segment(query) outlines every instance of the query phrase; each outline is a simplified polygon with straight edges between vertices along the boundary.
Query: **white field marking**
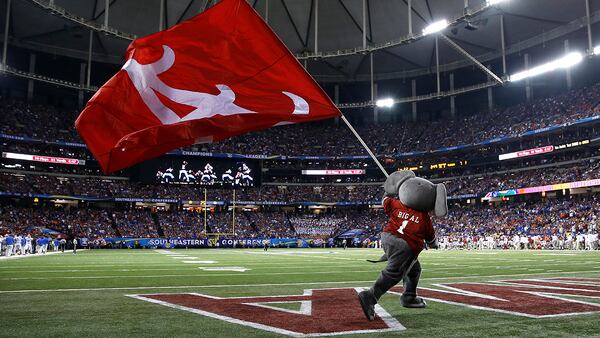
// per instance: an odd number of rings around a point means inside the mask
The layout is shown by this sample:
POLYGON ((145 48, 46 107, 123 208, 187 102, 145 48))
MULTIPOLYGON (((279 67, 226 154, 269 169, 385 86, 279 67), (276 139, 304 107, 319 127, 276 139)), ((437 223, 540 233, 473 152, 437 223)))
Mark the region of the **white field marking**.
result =
MULTIPOLYGON (((42 265, 30 265, 8 266, 0 266, 0 273, 17 272, 21 273, 30 271, 22 271, 24 270, 40 268, 51 268, 55 266, 56 270, 48 272, 67 272, 71 269, 60 269, 66 266, 59 264, 44 264, 42 265)), ((129 266, 135 267, 146 266, 150 267, 173 266, 173 263, 154 263, 150 264, 130 263, 125 263, 121 264, 94 264, 93 267, 112 267, 125 268, 129 266)), ((319 263, 318 265, 310 264, 311 267, 328 267, 330 266, 341 267, 366 266, 362 264, 327 262, 323 262, 323 260, 314 260, 319 263)), ((289 266, 290 262, 270 262, 258 261, 254 262, 242 261, 252 265, 264 265, 268 266, 275 265, 284 265, 289 266)), ((447 266, 445 269, 429 268, 430 271, 443 271, 447 269, 456 269, 452 267, 461 266, 453 264, 434 263, 425 262, 424 265, 432 265, 441 264, 447 266)), ((499 266, 498 269, 522 269, 525 265, 516 266, 514 265, 508 265, 506 266, 499 266)), ((584 265, 598 263, 594 261, 586 261, 584 262, 578 262, 568 263, 571 265, 584 265)), ((492 268, 488 265, 469 265, 464 267, 479 268, 492 268)), ((547 264, 538 263, 538 266, 561 266, 565 263, 559 263, 547 264)), ((89 264, 85 265, 69 265, 69 267, 81 267, 90 268, 89 264)), ((116 271, 114 270, 105 270, 99 269, 95 271, 116 271)), ((130 269, 132 271, 145 270, 143 269, 130 269)), ((229 261, 227 262, 232 263, 238 262, 238 260, 229 261)), ((599 265, 590 269, 600 269, 599 265)), ((178 270, 174 266, 172 270, 178 270)), ((373 265, 373 267, 378 267, 378 265, 373 265)), ((308 264, 308 261, 303 261, 308 264)), ((148 270, 155 270, 150 268, 148 270)), ((361 258, 359 261, 363 261, 361 258)), ((159 268, 154 269, 161 270, 159 268)))
POLYGON ((483 255, 496 255, 499 253, 497 252, 466 252, 466 254, 483 255))
MULTIPOLYGON (((158 271, 179 270, 182 268, 178 265, 170 264, 165 264, 157 265, 157 268, 145 268, 137 269, 134 267, 143 266, 148 266, 147 264, 139 264, 135 265, 110 265, 110 267, 124 268, 122 269, 83 269, 78 271, 86 271, 90 272, 94 271, 99 272, 124 271, 158 271), (170 267, 168 268, 161 268, 163 267, 170 267)), ((367 263, 363 264, 347 264, 331 262, 330 263, 324 262, 326 264, 311 264, 303 265, 295 264, 291 268, 289 262, 287 263, 272 263, 278 265, 285 265, 287 266, 273 269, 277 270, 285 269, 312 268, 329 268, 333 267, 337 268, 342 267, 368 267, 367 263)), ((25 270, 20 268, 0 270, 0 275, 4 274, 19 273, 53 272, 59 273, 64 272, 77 271, 76 269, 71 269, 61 265, 62 270, 58 268, 53 270, 25 270)), ((264 269, 268 269, 271 264, 267 263, 258 263, 239 262, 244 264, 248 263, 249 266, 264 269), (266 265, 266 267, 261 267, 262 265, 266 265)), ((68 266, 71 267, 89 267, 89 265, 78 265, 76 266, 68 266)), ((374 264, 373 266, 374 271, 380 271, 374 264)), ((52 268, 49 266, 39 266, 39 268, 52 268)), ((233 261, 229 261, 227 262, 233 264, 238 262, 233 261)), ((378 267, 382 267, 385 265, 381 265, 378 267)), ((149 266, 155 266, 151 264, 149 266)))
POLYGON ((453 264, 442 263, 427 262, 426 264, 429 266, 430 265, 438 266, 439 265, 455 267, 471 267, 472 265, 453 264))
MULTIPOLYGON (((0 274, 29 273, 47 272, 50 273, 77 272, 100 272, 123 271, 177 271, 182 269, 179 265, 175 266, 172 264, 164 264, 160 266, 173 266, 169 268, 143 268, 137 269, 133 268, 117 269, 65 269, 43 270, 31 270, 15 269, 0 271, 0 274)), ((289 267, 290 263, 281 263, 281 265, 286 265, 286 267, 276 268, 272 268, 278 270, 285 269, 312 268, 319 267, 317 268, 346 267, 364 266, 367 264, 338 264, 334 263, 324 264, 318 264, 300 265, 296 264, 292 267, 289 267)), ((267 263, 251 263, 247 264, 253 267, 256 265, 270 265, 267 263)), ((210 261, 188 261, 191 262, 186 264, 205 262, 212 262, 210 261)), ((119 265, 115 265, 115 267, 124 267, 119 265)), ((48 268, 48 266, 39 266, 42 267, 48 268)), ((208 265, 213 263, 204 263, 208 265)), ((90 267, 88 265, 81 267, 90 267)), ((427 269, 431 271, 436 269, 427 269)), ((211 261, 215 263, 219 261, 211 261)), ((227 262, 231 264, 235 262, 227 262)), ((181 262, 185 263, 186 261, 181 262)))
POLYGON ((141 295, 125 295, 132 298, 149 302, 180 310, 197 314, 211 318, 221 320, 233 324, 237 324, 247 326, 258 329, 266 331, 274 332, 279 334, 291 336, 302 336, 295 332, 269 326, 261 324, 253 323, 237 319, 230 317, 224 316, 209 312, 179 305, 145 297, 141 295))
MULTIPOLYGON (((335 254, 335 252, 312 252, 314 253, 310 253, 310 258, 311 257, 323 258, 339 260, 359 261, 363 261, 366 259, 358 258, 333 257, 331 256, 318 256, 321 254, 325 254, 330 253, 335 254)), ((294 253, 285 253, 281 252, 271 253, 247 252, 249 254, 269 255, 276 256, 291 257, 304 258, 303 255, 308 254, 309 254, 309 252, 307 252, 303 254, 299 254, 298 252, 294 253)))
MULTIPOLYGON (((472 305, 429 297, 423 297, 423 298, 434 301, 462 306, 471 308, 503 313, 532 318, 544 318, 570 316, 589 314, 594 314, 598 311, 580 312, 568 313, 549 315, 534 315, 513 311, 504 310, 481 306, 472 305)), ((451 287, 448 287, 442 284, 432 284, 435 286, 456 290, 456 292, 441 290, 428 287, 423 287, 422 289, 445 293, 457 294, 488 299, 489 297, 496 298, 492 296, 484 295, 451 287)), ((600 307, 600 304, 574 300, 558 297, 561 295, 545 292, 517 291, 520 292, 536 295, 542 297, 559 299, 561 300, 600 307)), ((498 281, 493 281, 490 283, 497 283, 513 285, 522 285, 520 284, 498 281)), ((468 282, 468 284, 489 285, 488 283, 472 282, 468 282)), ((388 291, 388 293, 401 295, 401 293, 394 291, 388 291)), ((558 289, 573 290, 577 291, 579 289, 557 288, 558 289)), ((586 298, 600 298, 592 296, 586 298)))
MULTIPOLYGON (((214 274, 206 275, 184 274, 171 274, 169 275, 113 275, 91 276, 66 276, 44 277, 12 277, 0 278, 0 280, 41 280, 64 279, 99 279, 122 278, 159 278, 182 277, 198 278, 236 276, 239 274, 214 274)), ((254 273, 246 274, 246 276, 257 276, 280 275, 299 275, 330 274, 332 275, 346 273, 378 273, 379 269, 374 269, 370 270, 349 270, 327 271, 292 272, 272 272, 254 273)), ((549 270, 544 273, 550 274, 555 273, 583 273, 590 272, 590 270, 582 271, 574 271, 564 272, 561 270, 549 270)), ((463 277, 486 277, 490 275, 472 274, 463 277)), ((523 275, 527 276, 532 274, 514 274, 517 275, 523 275)), ((456 276, 456 278, 461 278, 461 276, 456 276)), ((447 279, 451 277, 443 277, 447 279)), ((497 275, 491 275, 492 276, 499 276, 497 275)))
POLYGON ((560 279, 560 277, 558 277, 554 279, 548 278, 550 279, 545 279, 543 280, 549 283, 557 283, 578 285, 585 286, 600 286, 600 278, 598 278, 598 281, 592 281, 583 279, 583 280, 576 277, 574 277, 570 279, 560 279))
MULTIPOLYGON (((388 327, 387 329, 371 330, 359 330, 328 333, 323 333, 305 334, 257 323, 250 322, 202 310, 191 308, 154 299, 145 297, 144 295, 125 295, 129 297, 154 303, 177 309, 202 315, 208 317, 221 320, 233 324, 237 324, 280 334, 296 337, 315 337, 352 334, 373 333, 378 333, 394 331, 401 331, 407 329, 380 306, 376 306, 375 311, 378 316, 385 322, 388 327)), ((189 294, 215 299, 229 299, 224 298, 195 293, 189 294)), ((304 293, 308 291, 312 294, 312 290, 306 290, 304 293)), ((291 297, 289 295, 277 297, 291 297)))
POLYGON ((537 256, 577 256, 577 254, 573 253, 535 253, 532 255, 537 256))
MULTIPOLYGON (((111 287, 89 288, 54 289, 35 289, 13 290, 0 290, 0 294, 7 293, 26 293, 49 292, 67 292, 90 291, 130 290, 165 289, 209 288, 251 287, 289 286, 304 285, 339 284, 365 283, 372 284, 374 280, 364 280, 362 281, 332 281, 310 282, 288 283, 245 284, 213 285, 164 286, 152 286, 130 287, 111 287)), ((482 276, 478 275, 462 276, 437 277, 421 278, 419 280, 449 280, 477 278, 513 277, 522 276, 529 276, 546 275, 550 273, 536 273, 532 274, 526 274, 492 275, 482 276)), ((570 271, 572 272, 551 273, 556 275, 589 273, 589 271, 570 271)), ((234 276, 239 276, 239 274, 230 274, 234 276)))
MULTIPOLYGON (((576 303, 583 304, 595 307, 600 307, 600 304, 596 303, 577 300, 561 297, 565 295, 543 292, 519 291, 521 292, 535 295, 541 297, 563 300, 564 301, 576 303)), ((560 317, 576 315, 585 314, 591 314, 599 312, 597 311, 590 311, 588 312, 582 312, 568 313, 549 315, 538 315, 537 318, 541 318, 560 317)), ((586 296, 586 298, 591 298, 600 299, 600 297, 586 296)))
MULTIPOLYGON (((323 258, 330 259, 340 260, 353 261, 365 261, 365 258, 349 258, 337 257, 319 256, 315 255, 311 255, 311 257, 323 258)), ((289 256, 294 256, 292 255, 286 255, 289 256)))
MULTIPOLYGON (((106 291, 129 290, 143 290, 166 289, 179 289, 202 288, 228 288, 251 287, 262 287, 285 286, 319 285, 330 284, 346 284, 367 283, 371 283, 374 281, 371 280, 367 281, 332 281, 310 282, 286 283, 247 284, 237 284, 215 285, 168 286, 150 286, 128 287, 112 287, 90 288, 53 289, 8 290, 0 291, 0 294, 9 293, 27 293, 50 292, 67 292, 90 291, 106 291)), ((272 298, 276 296, 268 296, 272 298)))
POLYGON ((265 308, 278 311, 301 315, 312 315, 312 301, 281 301, 279 302, 275 302, 253 303, 241 303, 247 305, 265 308), (301 303, 300 310, 294 310, 272 306, 266 304, 288 304, 290 303, 301 303))
MULTIPOLYGON (((439 299, 427 297, 422 297, 422 298, 433 301, 438 302, 466 307, 474 309, 483 310, 513 315, 526 317, 531 318, 544 318, 555 317, 570 316, 592 314, 596 314, 596 311, 588 312, 578 312, 565 314, 545 315, 540 316, 538 315, 533 315, 511 311, 491 308, 461 303, 439 299)), ((396 293, 394 292, 387 292, 390 293, 396 293)))
MULTIPOLYGON (((435 286, 440 288, 444 288, 450 290, 451 291, 439 290, 436 291, 440 291, 439 292, 455 294, 468 296, 487 299, 501 301, 509 301, 504 299, 503 299, 493 296, 479 293, 465 290, 438 283, 432 284, 432 286, 435 286)), ((436 289, 429 289, 431 290, 435 290, 436 289)), ((479 284, 477 283, 472 283, 475 284, 479 284)))
MULTIPOLYGON (((232 276, 236 276, 240 274, 212 274, 208 275, 188 274, 170 274, 168 275, 112 275, 90 276, 65 276, 43 277, 14 277, 0 278, 1 281, 20 280, 41 280, 64 279, 102 279, 125 278, 164 278, 179 277, 200 278, 211 277, 232 276)), ((336 271, 321 271, 299 272, 279 272, 271 273, 267 272, 246 274, 246 276, 257 276, 280 275, 304 275, 325 274, 329 274, 333 275, 337 274, 354 273, 378 273, 378 270, 340 270, 336 271)), ((219 270, 210 270, 214 272, 219 270)), ((212 269, 207 267, 206 269, 212 269)))
MULTIPOLYGON (((64 253, 60 251, 51 251, 44 254, 37 253, 33 254, 23 255, 3 256, 0 256, 0 261, 5 260, 10 260, 28 258, 37 257, 41 257, 64 253)), ((78 251, 84 251, 87 249, 78 249, 78 251)), ((65 253, 72 253, 72 251, 65 251, 65 253)))
MULTIPOLYGON (((187 269, 183 269, 180 267, 175 268, 164 268, 142 269, 113 269, 109 270, 87 269, 60 270, 38 270, 16 271, 16 272, 21 273, 55 273, 76 272, 122 272, 145 271, 179 271, 183 270, 188 271, 195 271, 195 269, 191 267, 187 269)), ((0 274, 10 272, 8 271, 2 271, 0 274)), ((14 272, 10 271, 11 273, 15 273, 14 272)))
POLYGON ((237 267, 231 266, 233 267, 200 267, 198 268, 204 271, 226 271, 243 272, 251 270, 251 269, 243 267, 237 267))
POLYGON ((337 254, 340 252, 330 251, 300 251, 274 252, 264 251, 262 252, 246 251, 245 254, 249 254, 270 255, 302 255, 306 254, 310 255, 319 254, 337 254))
MULTIPOLYGON (((375 304, 375 311, 378 316, 385 322, 388 327, 396 327, 402 330, 406 329, 393 317, 388 314, 381 306, 375 304)), ((257 296, 247 296, 229 297, 224 298, 216 296, 209 295, 192 292, 186 294, 201 296, 208 298, 215 299, 255 299, 257 296)), ((338 290, 344 288, 336 287, 332 287, 328 288, 308 289, 303 290, 303 296, 310 296, 313 294, 313 290, 338 290)), ((269 295, 265 296, 258 296, 258 297, 264 298, 268 298, 277 299, 297 296, 299 295, 269 295)), ((363 290, 369 289, 366 287, 356 287, 354 288, 357 293, 363 290)), ((343 333, 333 333, 331 334, 323 334, 326 335, 337 335, 343 333)), ((369 331, 347 331, 350 332, 371 332, 369 331)), ((171 293, 161 293, 168 295, 171 293)), ((157 295, 162 295, 160 293, 157 295)), ((309 304, 311 303, 309 300, 309 304)))
MULTIPOLYGON (((402 331, 407 329, 385 310, 380 304, 376 304, 374 308, 376 315, 380 317, 392 331, 402 331)), ((354 289, 358 293, 364 290, 369 289, 365 287, 359 287, 354 289)))
POLYGON ((212 264, 219 263, 216 261, 208 260, 200 261, 202 260, 195 261, 197 260, 191 261, 193 260, 185 260, 187 261, 182 261, 182 263, 189 264, 212 264))
MULTIPOLYGON (((266 308, 269 309, 286 312, 295 314, 306 315, 312 315, 312 301, 269 301, 271 302, 251 303, 244 303, 242 304, 266 308), (299 311, 288 309, 270 306, 266 304, 284 304, 286 303, 301 303, 300 309, 299 311)), ((312 296, 312 289, 305 289, 303 292, 303 296, 312 296)), ((281 296, 275 295, 274 297, 289 297, 287 296, 281 296)), ((255 297, 248 296, 248 298, 253 298, 255 297)))
MULTIPOLYGON (((600 297, 600 290, 592 290, 585 288, 576 288, 555 286, 541 285, 530 284, 524 283, 515 282, 515 281, 506 280, 504 281, 491 281, 488 283, 494 283, 503 285, 514 286, 518 286, 531 288, 560 290, 579 291, 585 290, 593 293, 598 293, 598 297, 600 297)), ((525 281, 542 282, 550 282, 545 279, 525 279, 525 281)), ((569 283, 565 281, 563 284, 572 284, 574 283, 569 283)), ((578 285, 583 287, 591 285, 578 285)), ((594 297, 593 295, 589 297, 594 297)), ((556 283, 558 282, 553 282, 556 283)))

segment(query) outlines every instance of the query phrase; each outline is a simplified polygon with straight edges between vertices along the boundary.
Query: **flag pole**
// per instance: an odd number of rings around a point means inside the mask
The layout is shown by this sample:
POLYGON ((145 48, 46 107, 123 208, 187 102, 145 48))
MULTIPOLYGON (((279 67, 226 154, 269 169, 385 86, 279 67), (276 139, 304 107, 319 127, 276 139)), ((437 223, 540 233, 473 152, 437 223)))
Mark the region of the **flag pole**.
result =
POLYGON ((341 114, 341 118, 344 123, 345 123, 368 153, 377 165, 381 171, 382 171, 386 178, 390 176, 389 175, 375 155, 370 149, 364 141, 343 114, 341 114))

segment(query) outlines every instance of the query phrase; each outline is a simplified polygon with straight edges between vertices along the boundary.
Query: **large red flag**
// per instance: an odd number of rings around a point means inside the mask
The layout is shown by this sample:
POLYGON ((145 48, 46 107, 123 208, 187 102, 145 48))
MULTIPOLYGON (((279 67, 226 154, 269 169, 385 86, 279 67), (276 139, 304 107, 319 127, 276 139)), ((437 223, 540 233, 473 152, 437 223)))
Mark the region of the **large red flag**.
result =
POLYGON ((239 134, 284 124, 311 121, 335 117, 341 114, 330 99, 265 23, 244 0, 224 0, 205 12, 168 30, 135 40, 127 50, 127 63, 91 99, 75 123, 77 130, 105 172, 112 172, 160 155, 177 148, 201 142, 216 142, 239 134))

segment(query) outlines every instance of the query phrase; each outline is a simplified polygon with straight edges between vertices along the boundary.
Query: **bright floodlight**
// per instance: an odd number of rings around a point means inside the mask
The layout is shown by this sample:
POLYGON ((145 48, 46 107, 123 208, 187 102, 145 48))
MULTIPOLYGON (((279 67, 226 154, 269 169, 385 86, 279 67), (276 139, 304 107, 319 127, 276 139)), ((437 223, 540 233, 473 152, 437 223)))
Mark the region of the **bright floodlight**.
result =
POLYGON ((387 99, 380 99, 376 101, 376 106, 378 107, 387 108, 391 108, 394 104, 394 99, 390 98, 385 98, 387 99))
POLYGON ((515 74, 511 75, 509 79, 511 81, 518 81, 526 78, 535 76, 552 71, 563 68, 568 68, 573 66, 582 61, 583 57, 581 53, 577 52, 572 52, 559 59, 553 61, 515 74))
POLYGON ((595 47, 594 46, 593 53, 595 55, 600 55, 600 45, 599 45, 595 47))
POLYGON ((508 0, 487 0, 486 3, 489 6, 491 6, 499 4, 508 0))
POLYGON ((423 29, 423 35, 426 35, 438 32, 443 30, 448 27, 448 23, 446 19, 445 19, 434 22, 423 29))

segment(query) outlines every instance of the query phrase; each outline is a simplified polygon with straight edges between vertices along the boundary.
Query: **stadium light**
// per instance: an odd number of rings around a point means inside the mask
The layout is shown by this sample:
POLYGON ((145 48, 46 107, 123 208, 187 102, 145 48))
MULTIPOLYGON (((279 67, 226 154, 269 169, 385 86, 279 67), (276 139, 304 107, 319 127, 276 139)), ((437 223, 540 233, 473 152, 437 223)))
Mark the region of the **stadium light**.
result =
POLYGON ((577 64, 582 61, 583 57, 581 53, 577 52, 573 52, 566 55, 561 58, 545 64, 514 74, 509 77, 509 81, 513 82, 521 80, 526 78, 535 76, 552 71, 559 69, 565 69, 573 66, 577 64))
POLYGON ((508 0, 487 0, 486 2, 487 6, 491 6, 499 4, 508 0))
POLYGON ((600 55, 600 45, 599 45, 593 48, 593 54, 596 55, 600 55))
POLYGON ((380 99, 376 101, 376 105, 377 107, 386 108, 390 108, 395 104, 394 99, 390 98, 385 98, 387 99, 380 99))
POLYGON ((422 31, 423 35, 427 35, 441 31, 448 27, 448 22, 445 18, 441 20, 437 21, 425 27, 422 31))

